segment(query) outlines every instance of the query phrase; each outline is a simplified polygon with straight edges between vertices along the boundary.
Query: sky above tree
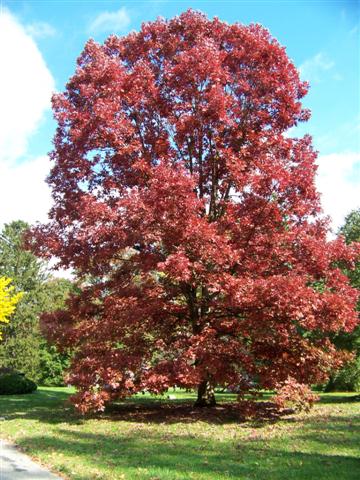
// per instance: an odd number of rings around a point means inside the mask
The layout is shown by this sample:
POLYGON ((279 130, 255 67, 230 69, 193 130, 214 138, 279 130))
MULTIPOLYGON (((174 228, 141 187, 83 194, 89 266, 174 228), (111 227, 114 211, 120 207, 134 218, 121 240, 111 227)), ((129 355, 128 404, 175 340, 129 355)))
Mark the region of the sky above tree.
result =
POLYGON ((100 43, 112 33, 121 35, 140 28, 142 22, 154 20, 159 16, 170 18, 190 8, 201 10, 210 17, 216 16, 230 23, 261 23, 282 44, 301 73, 301 78, 310 82, 311 90, 304 100, 304 106, 313 110, 310 121, 288 132, 291 137, 309 133, 313 136, 315 148, 319 151, 317 184, 320 191, 325 212, 332 217, 335 231, 341 225, 347 212, 360 206, 360 148, 359 39, 359 2, 350 0, 326 1, 259 1, 220 0, 214 1, 166 1, 158 0, 136 1, 6 1, 2 2, 0 17, 0 43, 7 46, 0 51, 2 70, 0 81, 0 201, 3 207, 0 212, 0 224, 20 218, 32 223, 37 220, 44 221, 51 204, 50 192, 44 180, 50 169, 47 153, 51 150, 55 125, 50 108, 51 92, 63 90, 66 83, 75 70, 76 59, 80 54, 87 39, 91 37, 100 43))

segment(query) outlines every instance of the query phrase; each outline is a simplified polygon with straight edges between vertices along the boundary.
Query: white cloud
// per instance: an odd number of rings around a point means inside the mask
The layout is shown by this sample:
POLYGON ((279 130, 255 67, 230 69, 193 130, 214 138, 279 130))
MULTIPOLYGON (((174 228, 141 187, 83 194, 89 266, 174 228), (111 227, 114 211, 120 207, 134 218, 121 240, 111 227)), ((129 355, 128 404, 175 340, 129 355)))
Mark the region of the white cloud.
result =
POLYGON ((45 221, 47 212, 51 205, 51 199, 49 187, 44 181, 50 169, 50 162, 46 155, 35 158, 30 158, 27 149, 29 139, 36 131, 45 113, 50 107, 51 94, 54 90, 54 80, 35 42, 13 15, 8 10, 4 10, 0 17, 0 62, 2 72, 0 78, 0 183, 0 227, 3 223, 18 219, 32 223, 38 220, 45 221))
POLYGON ((26 27, 26 32, 30 35, 35 38, 44 38, 51 37, 56 35, 56 31, 54 27, 49 24, 45 22, 34 22, 26 27))
POLYGON ((35 132, 44 113, 50 106, 51 95, 54 90, 54 80, 34 40, 28 35, 23 26, 5 9, 0 16, 0 63, 1 67, 0 86, 0 162, 13 162, 22 155, 26 153, 27 143, 30 136, 35 132))
POLYGON ((336 153, 320 156, 317 161, 318 165, 317 186, 322 195, 322 203, 324 211, 332 218, 332 224, 335 231, 343 224, 346 215, 352 210, 360 207, 360 153, 344 152, 346 153, 336 153))
MULTIPOLYGON (((0 163, 0 230, 5 223, 9 223, 16 220, 22 220, 34 225, 35 221, 46 222, 48 212, 52 204, 50 189, 45 181, 50 169, 50 162, 48 157, 44 155, 22 163, 18 165, 11 165, 7 163, 0 163)), ((49 264, 49 271, 53 276, 62 278, 73 279, 74 275, 72 269, 66 270, 62 269, 56 270, 50 270, 57 263, 56 259, 52 259, 49 264)))
POLYGON ((48 156, 43 156, 15 165, 4 162, 0 164, 0 226, 11 221, 20 219, 30 223, 37 221, 46 221, 48 211, 52 203, 49 186, 44 182, 50 168, 50 162, 48 156))
POLYGON ((110 12, 106 11, 99 14, 91 23, 88 28, 89 32, 101 33, 102 32, 121 32, 125 31, 131 22, 130 17, 128 11, 124 6, 115 12, 110 12))
POLYGON ((321 78, 324 72, 332 69, 336 64, 323 53, 319 51, 316 55, 302 63, 299 68, 300 75, 302 79, 315 83, 321 82, 321 78))

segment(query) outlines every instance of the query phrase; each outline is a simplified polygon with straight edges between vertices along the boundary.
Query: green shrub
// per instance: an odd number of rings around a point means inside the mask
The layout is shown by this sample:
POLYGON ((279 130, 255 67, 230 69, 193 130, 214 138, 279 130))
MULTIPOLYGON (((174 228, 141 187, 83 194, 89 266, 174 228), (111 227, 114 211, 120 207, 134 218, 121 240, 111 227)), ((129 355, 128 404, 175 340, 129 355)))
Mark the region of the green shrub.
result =
POLYGON ((329 392, 338 391, 344 391, 355 392, 360 391, 360 357, 358 357, 344 367, 333 375, 330 379, 326 387, 325 391, 329 392))
POLYGON ((56 346, 50 345, 46 342, 43 342, 41 346, 40 355, 40 369, 38 379, 38 384, 45 386, 65 386, 64 378, 66 370, 69 368, 70 362, 70 355, 65 353, 61 353, 57 350, 56 346))
POLYGON ((37 385, 31 380, 27 378, 23 375, 18 373, 8 373, 0 375, 0 395, 4 395, 23 394, 31 393, 37 389, 37 385))

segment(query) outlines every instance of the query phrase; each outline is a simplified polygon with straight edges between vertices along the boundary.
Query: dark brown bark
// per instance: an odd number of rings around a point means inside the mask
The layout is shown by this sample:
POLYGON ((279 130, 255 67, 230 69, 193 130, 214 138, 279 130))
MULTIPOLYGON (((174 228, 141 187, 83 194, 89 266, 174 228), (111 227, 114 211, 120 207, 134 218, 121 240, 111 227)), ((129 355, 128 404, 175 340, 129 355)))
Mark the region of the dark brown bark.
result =
POLYGON ((214 390, 213 386, 206 380, 203 380, 198 386, 197 395, 197 399, 195 402, 194 406, 197 407, 211 407, 216 405, 216 402, 214 390))

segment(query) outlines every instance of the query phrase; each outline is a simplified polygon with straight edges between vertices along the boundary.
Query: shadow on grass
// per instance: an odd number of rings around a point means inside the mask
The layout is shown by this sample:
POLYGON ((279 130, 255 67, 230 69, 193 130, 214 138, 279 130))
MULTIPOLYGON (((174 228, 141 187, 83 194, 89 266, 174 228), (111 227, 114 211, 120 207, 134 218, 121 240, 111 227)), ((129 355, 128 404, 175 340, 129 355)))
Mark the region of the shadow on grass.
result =
POLYGON ((10 420, 18 418, 35 419, 43 422, 52 423, 58 423, 67 420, 70 422, 80 419, 80 416, 75 412, 73 407, 69 401, 69 393, 65 391, 53 390, 48 389, 46 390, 38 390, 30 394, 4 396, 0 396, 0 408, 1 414, 6 420, 10 420))
MULTIPOLYGON (((53 424, 66 422, 71 423, 81 423, 89 419, 104 419, 112 421, 124 421, 136 423, 152 423, 156 424, 193 423, 201 421, 211 424, 243 423, 246 419, 237 402, 222 402, 211 408, 195 408, 192 401, 181 399, 172 400, 143 397, 136 397, 122 401, 115 402, 107 407, 104 413, 82 416, 76 412, 68 399, 70 393, 47 390, 40 390, 32 394, 7 397, 6 399, 0 397, 0 410, 7 420, 21 418, 34 419, 53 424)), ((293 412, 289 410, 279 411, 272 402, 256 402, 253 420, 260 423, 276 421, 280 418, 293 412)))
POLYGON ((83 464, 87 474, 78 473, 70 477, 76 480, 88 480, 92 468, 102 471, 104 479, 118 479, 122 478, 141 479, 187 479, 191 478, 212 479, 250 479, 248 478, 279 480, 298 479, 359 480, 360 459, 354 456, 344 455, 333 455, 315 451, 311 453, 291 450, 283 442, 275 443, 226 440, 218 441, 197 435, 179 435, 154 431, 132 431, 124 433, 103 434, 73 431, 59 429, 56 436, 30 436, 22 439, 19 445, 29 447, 33 454, 56 452, 65 458, 76 456, 78 465, 83 464))
POLYGON ((271 402, 257 402, 252 409, 251 417, 248 417, 239 405, 234 403, 224 403, 211 408, 196 408, 191 404, 184 404, 175 406, 168 404, 156 409, 151 407, 134 410, 132 405, 128 406, 124 405, 112 411, 112 419, 119 418, 125 420, 132 421, 133 416, 135 421, 142 421, 156 423, 190 423, 200 421, 216 424, 243 423, 250 419, 260 425, 267 423, 273 423, 285 416, 294 413, 292 409, 286 409, 280 410, 271 402))
MULTIPOLYGON (((70 395, 69 391, 46 388, 27 395, 0 396, 0 412, 8 420, 19 418, 35 419, 52 424, 67 422, 68 423, 81 423, 93 418, 104 419, 112 421, 125 421, 137 423, 155 423, 159 424, 190 423, 201 421, 211 424, 218 424, 241 423, 247 420, 236 402, 221 401, 216 407, 208 408, 194 408, 192 400, 181 398, 173 400, 162 398, 140 396, 116 402, 108 406, 104 413, 82 416, 76 412, 68 399, 70 395)), ((255 409, 251 425, 261 427, 264 423, 274 422, 293 413, 290 409, 279 411, 271 401, 258 401, 255 405, 255 409)), ((358 401, 359 396, 344 396, 338 395, 322 395, 320 403, 326 404, 331 403, 346 403, 358 401)), ((284 420, 293 423, 297 421, 295 416, 284 420)), ((226 394, 222 396, 222 400, 227 398, 226 394)), ((270 398, 266 394, 265 399, 270 398)))
POLYGON ((344 395, 344 394, 340 392, 338 393, 324 394, 320 394, 320 399, 321 397, 320 403, 325 404, 351 403, 355 402, 359 402, 360 405, 360 394, 355 393, 351 393, 348 395, 344 395))

